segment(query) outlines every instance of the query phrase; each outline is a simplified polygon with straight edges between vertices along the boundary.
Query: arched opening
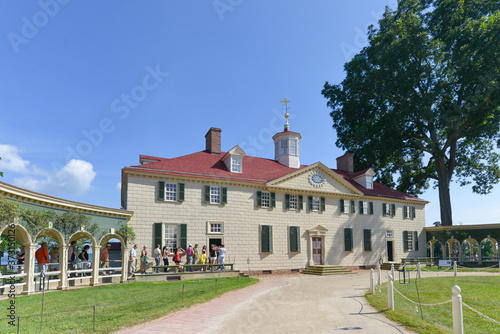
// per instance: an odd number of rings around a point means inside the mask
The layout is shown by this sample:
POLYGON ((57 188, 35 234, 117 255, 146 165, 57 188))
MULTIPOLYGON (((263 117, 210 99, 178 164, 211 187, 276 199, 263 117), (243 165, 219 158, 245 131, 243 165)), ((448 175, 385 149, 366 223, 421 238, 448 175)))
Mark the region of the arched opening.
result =
POLYGON ((25 265, 30 263, 29 247, 31 243, 31 238, 28 232, 23 226, 16 224, 11 224, 4 227, 0 234, 0 251, 1 255, 0 262, 0 290, 3 293, 8 291, 7 286, 14 285, 16 293, 20 293, 28 280, 25 265), (13 261, 15 264, 9 264, 9 261, 13 261))
POLYGON ((97 244, 95 238, 89 233, 83 230, 75 233, 70 237, 67 247, 66 258, 68 278, 67 279, 69 286, 88 285, 90 284, 94 276, 92 268, 96 265, 93 260, 93 254, 96 250, 96 246, 97 244))
POLYGON ((447 249, 446 251, 447 255, 446 259, 453 261, 459 261, 461 253, 461 246, 457 239, 451 239, 446 242, 447 249))
POLYGON ((123 282, 127 279, 128 267, 128 260, 126 257, 125 243, 122 237, 114 233, 110 233, 103 236, 100 241, 100 265, 99 272, 103 283, 112 283, 118 279, 123 282))
POLYGON ((462 248, 462 255, 463 261, 467 261, 465 262, 471 261, 471 253, 472 255, 471 247, 471 243, 467 239, 463 241, 461 246, 462 248))
POLYGON ((498 250, 497 243, 495 239, 486 238, 481 241, 480 245, 482 261, 485 262, 497 262, 498 256, 498 250))
POLYGON ((433 256, 436 260, 443 259, 443 249, 442 244, 440 241, 436 241, 433 246, 433 256))
POLYGON ((427 244, 426 249, 427 253, 426 257, 431 258, 433 257, 432 250, 432 244, 430 240, 427 244))
POLYGON ((42 289, 46 290, 59 288, 61 284, 62 274, 60 263, 62 257, 64 246, 64 240, 60 232, 52 228, 48 228, 40 232, 35 238, 35 266, 34 270, 35 288, 36 292, 42 289), (46 244, 46 251, 40 250, 43 244, 46 244), (45 271, 43 280, 41 276, 42 267, 45 271), (45 251, 49 258, 44 259, 44 255, 45 251), (40 265, 45 261, 49 261, 44 266, 40 265))

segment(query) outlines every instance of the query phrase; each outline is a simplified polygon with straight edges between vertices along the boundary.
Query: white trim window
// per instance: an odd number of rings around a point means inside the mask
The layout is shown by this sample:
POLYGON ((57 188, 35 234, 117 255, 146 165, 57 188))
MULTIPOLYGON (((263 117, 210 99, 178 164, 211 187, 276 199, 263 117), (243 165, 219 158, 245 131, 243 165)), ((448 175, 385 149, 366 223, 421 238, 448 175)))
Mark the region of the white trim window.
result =
POLYGON ((270 193, 268 192, 262 192, 261 195, 261 207, 264 208, 269 208, 271 207, 270 198, 270 193))
POLYGON ((275 144, 275 154, 276 158, 278 156, 280 151, 279 150, 279 141, 276 141, 275 144))
POLYGON ((290 204, 289 209, 292 210, 298 210, 298 196, 296 195, 290 195, 289 206, 290 204))
POLYGON ((407 242, 407 247, 409 251, 413 251, 414 250, 414 246, 413 233, 409 232, 411 233, 408 233, 407 242))
POLYGON ((368 210, 368 202, 364 201, 361 203, 363 203, 362 206, 362 212, 359 213, 362 214, 367 215, 369 211, 368 210))
POLYGON ((320 197, 312 197, 312 211, 320 211, 321 205, 321 201, 320 197))
POLYGON ((242 173, 242 157, 238 156, 231 156, 231 172, 242 173))
POLYGON ((223 223, 221 222, 208 222, 208 233, 211 234, 223 234, 223 223))
POLYGON ((386 238, 393 238, 393 230, 386 230, 386 238))
POLYGON ((167 183, 165 185, 165 200, 168 201, 177 201, 177 184, 173 184, 167 183))
POLYGON ((341 200, 343 201, 343 205, 344 209, 343 213, 350 213, 352 212, 351 210, 351 206, 350 208, 351 201, 349 200, 341 200))
POLYGON ((217 204, 221 203, 221 188, 219 187, 210 187, 210 203, 213 204, 217 204))
POLYGON ((164 227, 164 246, 168 247, 172 250, 177 248, 178 246, 179 226, 178 224, 165 224, 164 227))
POLYGON ((290 140, 289 145, 289 149, 290 155, 297 155, 297 141, 295 140, 290 140))
POLYGON ((281 148, 280 153, 283 154, 288 154, 288 140, 281 140, 281 148))
POLYGON ((367 176, 366 179, 366 189, 373 189, 373 178, 369 176, 367 176))

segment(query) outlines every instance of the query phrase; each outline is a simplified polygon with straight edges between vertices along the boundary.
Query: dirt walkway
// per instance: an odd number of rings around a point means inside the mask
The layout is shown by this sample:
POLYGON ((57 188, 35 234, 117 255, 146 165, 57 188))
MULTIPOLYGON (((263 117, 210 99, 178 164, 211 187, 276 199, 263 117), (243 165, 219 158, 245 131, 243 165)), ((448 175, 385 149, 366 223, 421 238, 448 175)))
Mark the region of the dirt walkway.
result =
POLYGON ((398 333, 413 333, 405 330, 402 326, 387 319, 368 304, 363 297, 369 286, 369 278, 367 270, 357 274, 337 276, 282 275, 261 276, 259 284, 240 290, 231 292, 206 303, 183 310, 157 320, 128 329, 118 333, 219 333, 307 333, 311 332, 324 333, 381 333, 385 334, 398 333))

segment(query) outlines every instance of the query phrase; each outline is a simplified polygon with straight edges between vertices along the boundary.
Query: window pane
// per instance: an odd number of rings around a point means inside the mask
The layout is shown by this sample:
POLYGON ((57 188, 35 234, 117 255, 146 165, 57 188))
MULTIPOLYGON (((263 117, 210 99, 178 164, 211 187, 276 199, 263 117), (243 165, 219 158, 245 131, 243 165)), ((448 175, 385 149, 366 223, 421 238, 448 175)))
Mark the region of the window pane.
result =
POLYGON ((261 207, 268 208, 270 207, 270 193, 266 192, 262 192, 261 197, 261 207))
POLYGON ((178 234, 178 230, 179 226, 175 224, 166 224, 165 226, 165 230, 164 245, 168 247, 172 250, 176 248, 177 248, 178 243, 177 242, 178 234))
POLYGON ((288 140, 282 140, 281 143, 281 154, 288 154, 288 140))
POLYGON ((312 200, 312 210, 315 211, 319 211, 320 209, 320 198, 318 197, 313 197, 312 200))
POLYGON ((170 201, 176 201, 177 199, 177 184, 166 184, 165 187, 165 200, 170 201))
POLYGON ((292 155, 296 155, 297 153, 297 152, 296 148, 297 144, 296 140, 290 140, 290 154, 292 155))
POLYGON ((231 171, 233 172, 237 172, 241 173, 242 169, 241 168, 241 161, 242 163, 241 157, 231 157, 231 171))
POLYGON ((220 203, 220 198, 221 192, 220 187, 211 187, 210 190, 210 203, 214 203, 216 204, 220 203))
POLYGON ((295 210, 299 209, 298 208, 298 196, 296 195, 290 195, 290 209, 295 210))

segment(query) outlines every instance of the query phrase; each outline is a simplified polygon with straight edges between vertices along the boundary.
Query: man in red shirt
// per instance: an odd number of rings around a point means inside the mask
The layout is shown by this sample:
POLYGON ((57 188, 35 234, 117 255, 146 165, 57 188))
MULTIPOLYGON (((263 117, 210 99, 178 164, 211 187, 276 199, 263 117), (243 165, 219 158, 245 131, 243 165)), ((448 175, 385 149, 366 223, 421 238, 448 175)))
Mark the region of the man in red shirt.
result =
POLYGON ((109 250, 111 247, 110 243, 109 245, 108 243, 105 248, 101 251, 100 258, 101 261, 100 266, 102 268, 109 268, 109 250))
POLYGON ((47 267, 47 263, 49 263, 49 256, 47 248, 47 243, 43 242, 40 247, 35 253, 35 255, 39 269, 41 279, 45 277, 46 267, 47 267))

